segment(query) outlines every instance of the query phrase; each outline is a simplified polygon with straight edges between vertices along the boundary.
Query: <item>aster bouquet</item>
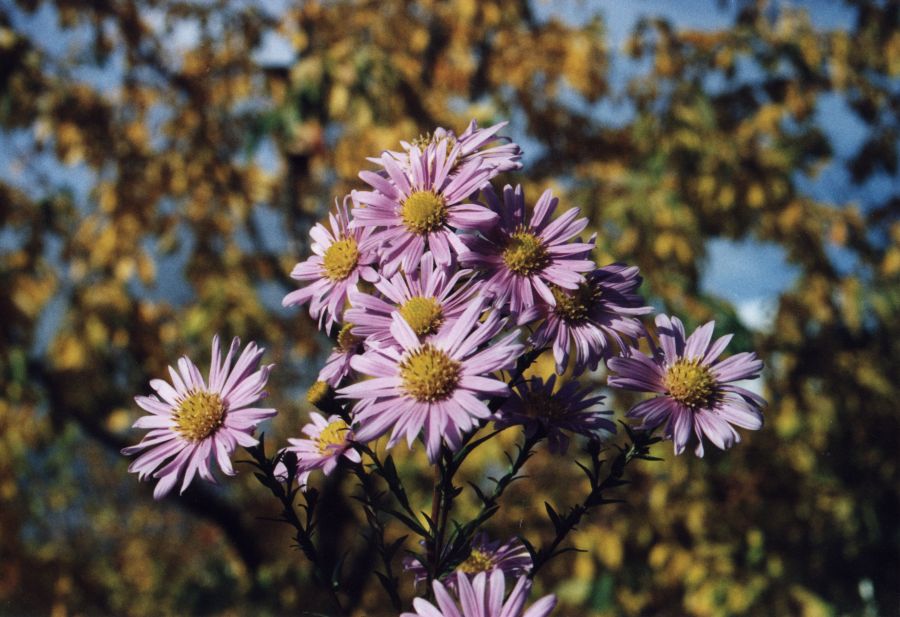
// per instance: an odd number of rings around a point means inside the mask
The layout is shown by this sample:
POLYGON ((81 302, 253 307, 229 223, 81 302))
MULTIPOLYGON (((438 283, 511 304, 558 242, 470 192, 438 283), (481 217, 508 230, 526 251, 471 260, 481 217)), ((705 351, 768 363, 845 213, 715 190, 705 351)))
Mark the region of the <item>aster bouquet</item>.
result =
POLYGON ((253 433, 276 409, 261 407, 271 366, 259 364, 264 351, 251 342, 242 352, 236 338, 223 359, 218 339, 213 340, 211 366, 206 379, 191 359, 181 358, 167 380, 150 380, 154 393, 135 400, 146 413, 133 427, 150 430, 140 443, 122 452, 136 457, 129 470, 158 481, 153 495, 160 500, 177 486, 183 492, 196 477, 214 483, 213 460, 225 475, 234 475, 232 459, 238 446, 247 449, 257 477, 276 499, 299 547, 313 564, 316 579, 331 595, 337 615, 344 613, 339 569, 326 568, 317 547, 316 522, 323 515, 316 486, 324 475, 346 473, 358 478, 358 498, 380 566, 376 573, 385 591, 385 611, 409 617, 544 617, 554 609, 555 597, 546 595, 525 608, 532 580, 547 562, 570 549, 565 538, 591 509, 612 501, 629 462, 651 458, 650 446, 666 438, 680 455, 690 443, 702 458, 705 441, 725 450, 741 439, 735 428, 761 429, 763 399, 737 382, 758 377, 763 365, 752 352, 721 358, 731 336, 714 339, 712 321, 688 335, 680 319, 658 314, 651 328, 642 319, 653 311, 637 293, 642 280, 636 267, 619 264, 597 266, 591 256, 595 237, 582 237, 589 223, 574 207, 559 212, 559 200, 546 190, 531 206, 521 186, 493 187, 497 175, 520 169, 521 148, 498 134, 504 124, 480 129, 474 121, 460 136, 443 128, 369 160, 377 168, 359 173, 368 189, 351 192, 311 234, 313 255, 295 266, 291 276, 302 285, 284 298, 284 306, 306 306, 321 330, 333 337, 334 347, 308 395, 310 421, 280 449, 270 454, 253 433), (589 480, 581 502, 561 512, 544 504, 555 534, 549 542, 537 546, 524 533, 491 539, 484 528, 503 505, 503 494, 544 441, 552 454, 571 459, 589 480), (466 520, 453 507, 464 491, 455 481, 460 467, 473 451, 502 431, 519 431, 519 447, 489 491, 471 484, 477 514, 466 520), (578 378, 604 365, 607 386, 652 394, 625 413, 625 443, 611 444, 617 429, 603 396, 578 378), (433 496, 428 504, 412 503, 394 459, 421 445, 434 472, 433 496), (531 364, 543 353, 552 354, 555 375, 536 375, 531 364), (408 603, 402 598, 400 581, 405 575, 425 596, 408 603), (388 538, 387 523, 394 518, 408 534, 388 538), (573 437, 584 445, 582 462, 569 452, 573 437))

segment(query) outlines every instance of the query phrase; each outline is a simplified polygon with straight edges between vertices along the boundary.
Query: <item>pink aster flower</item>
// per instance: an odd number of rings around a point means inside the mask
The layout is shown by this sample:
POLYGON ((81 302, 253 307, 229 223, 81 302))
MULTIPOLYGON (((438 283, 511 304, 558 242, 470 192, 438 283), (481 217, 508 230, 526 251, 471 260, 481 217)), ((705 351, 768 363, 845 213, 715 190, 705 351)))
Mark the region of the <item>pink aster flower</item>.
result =
MULTIPOLYGON (((355 324, 348 320, 337 334, 337 343, 328 357, 324 366, 319 372, 318 380, 336 388, 344 378, 352 375, 351 361, 354 356, 364 351, 363 338, 355 333, 355 324)), ((346 312, 346 319, 353 319, 349 315, 350 311, 346 312)), ((355 292, 350 292, 351 298, 355 292)))
MULTIPOLYGON (((439 127, 431 134, 427 134, 411 142, 401 141, 403 152, 387 151, 401 166, 408 167, 410 159, 408 153, 414 147, 423 148, 429 144, 443 142, 449 150, 458 143, 460 147, 460 155, 456 165, 462 165, 474 160, 481 161, 494 170, 493 175, 522 168, 520 160, 522 152, 519 146, 508 138, 496 134, 509 123, 502 122, 486 128, 479 128, 476 121, 472 120, 464 132, 457 137, 453 131, 439 127)), ((369 158, 372 162, 381 163, 381 158, 369 158)))
POLYGON ((289 293, 282 301, 283 306, 298 306, 310 302, 310 315, 329 331, 335 322, 341 323, 347 295, 350 290, 356 291, 359 278, 373 283, 379 277, 371 265, 377 261, 377 255, 368 241, 372 231, 364 228, 351 228, 347 197, 342 206, 336 206, 336 212, 329 214, 330 230, 318 222, 309 233, 314 242, 311 247, 314 254, 305 261, 297 264, 291 273, 291 277, 298 281, 311 282, 307 286, 289 293))
POLYGON ((288 439, 290 446, 285 449, 297 455, 297 469, 300 474, 317 469, 322 469, 325 475, 329 475, 335 468, 341 456, 355 463, 359 463, 361 459, 359 454, 351 446, 350 442, 353 438, 353 433, 345 421, 339 415, 332 415, 326 420, 321 414, 311 411, 310 416, 312 422, 307 424, 302 428, 302 432, 307 435, 309 439, 300 439, 292 438, 288 439))
POLYGON ((461 238, 469 250, 459 256, 463 265, 483 269, 485 278, 484 289, 486 294, 491 294, 497 307, 508 306, 509 311, 517 316, 534 305, 537 297, 553 307, 557 303, 550 285, 575 291, 584 281, 582 273, 594 269, 594 263, 586 257, 593 245, 589 243, 568 242, 587 227, 587 218, 576 219, 579 213, 577 208, 571 209, 552 222, 550 219, 558 203, 549 190, 544 192, 535 205, 530 222, 526 222, 525 200, 521 186, 514 188, 507 184, 503 191, 503 203, 490 188, 483 189, 483 194, 490 208, 499 214, 500 224, 487 233, 477 236, 471 235, 461 238))
POLYGON ((457 236, 456 230, 486 229, 495 223, 497 215, 481 205, 470 202, 470 198, 491 176, 493 169, 477 159, 458 166, 463 147, 458 143, 448 149, 445 139, 423 147, 412 146, 408 152, 409 165, 404 168, 389 154, 384 153, 380 159, 387 176, 369 171, 361 171, 359 177, 376 190, 372 191, 354 191, 354 197, 362 206, 353 209, 353 226, 369 229, 382 228, 371 236, 371 244, 380 247, 384 275, 390 277, 402 266, 408 274, 417 270, 424 251, 429 248, 440 266, 451 266, 454 255, 466 249, 457 236))
POLYGON ((485 571, 477 575, 471 582, 466 574, 461 572, 457 574, 458 602, 454 600, 444 585, 438 581, 433 582, 434 595, 437 606, 421 598, 413 599, 414 613, 404 613, 399 617, 547 617, 556 605, 556 598, 552 595, 544 596, 532 605, 528 610, 524 610, 524 605, 531 588, 531 581, 525 576, 520 577, 504 603, 505 587, 505 577, 502 570, 496 569, 488 575, 485 571))
POLYGON ((391 341, 392 312, 398 311, 419 337, 433 336, 444 326, 450 324, 463 313, 477 288, 470 283, 471 271, 463 270, 452 273, 436 265, 430 251, 422 256, 419 269, 413 273, 398 273, 389 279, 384 277, 374 285, 383 297, 360 293, 350 293, 351 308, 346 313, 347 319, 355 324, 353 332, 371 342, 391 341))
POLYGON ((472 302, 455 323, 424 343, 398 311, 392 314, 391 332, 398 346, 374 347, 351 360, 351 365, 359 374, 374 377, 340 389, 337 393, 345 398, 359 399, 353 414, 359 425, 355 437, 362 442, 372 440, 393 429, 388 448, 392 447, 404 434, 410 447, 423 428, 427 454, 432 463, 438 460, 442 440, 455 450, 459 447, 463 433, 476 427, 479 421, 489 419, 491 412, 482 398, 508 394, 508 387, 504 382, 490 376, 494 371, 511 368, 524 347, 517 340, 519 331, 514 331, 484 349, 479 349, 494 338, 506 324, 494 311, 481 323, 482 301, 472 302))
POLYGON ((252 435, 258 423, 277 414, 275 409, 252 406, 266 396, 264 389, 272 365, 258 366, 264 350, 251 342, 232 365, 232 361, 240 346, 239 338, 235 338, 224 360, 220 356, 218 335, 213 340, 211 365, 207 383, 194 363, 186 357, 179 358, 177 371, 169 366, 172 384, 160 379, 151 380, 150 385, 157 394, 135 397, 136 403, 151 415, 142 416, 134 423, 133 428, 150 429, 139 444, 122 449, 122 453, 128 456, 141 453, 130 465, 129 471, 138 473, 140 481, 151 477, 159 479, 154 491, 154 498, 161 499, 180 481, 182 494, 196 475, 215 484, 210 465, 213 456, 225 475, 235 475, 230 457, 237 446, 249 447, 259 443, 252 435))
POLYGON ((616 373, 608 378, 608 385, 630 390, 659 393, 657 397, 642 402, 633 407, 626 415, 642 420, 642 427, 651 428, 666 423, 664 436, 673 440, 676 455, 683 452, 693 432, 697 439, 695 454, 700 457, 704 455, 703 435, 723 451, 741 440, 733 425, 752 430, 759 430, 763 424, 761 409, 765 404, 765 399, 732 382, 758 377, 763 365, 754 352, 736 354, 724 360, 716 361, 731 339, 727 334, 710 344, 715 322, 709 322, 687 337, 682 323, 678 318, 659 315, 655 319, 659 338, 659 347, 649 356, 634 348, 628 357, 614 357, 608 361, 609 368, 616 373))
POLYGON ((577 381, 566 382, 555 392, 556 375, 552 375, 546 382, 541 377, 534 377, 515 386, 512 394, 498 411, 498 417, 495 423, 498 428, 519 424, 523 425, 527 436, 533 436, 540 431, 546 434, 551 452, 563 454, 568 450, 569 438, 564 432, 577 433, 593 439, 608 437, 616 432, 615 424, 610 420, 612 411, 592 409, 606 398, 602 395, 588 396, 591 392, 591 387, 580 389, 577 381))
POLYGON ((621 264, 612 264, 587 273, 584 282, 572 291, 551 285, 551 291, 556 301, 554 305, 540 303, 526 319, 536 318, 544 320, 532 336, 532 344, 538 349, 552 344, 557 373, 563 373, 568 363, 570 348, 574 346, 576 353, 574 371, 576 377, 587 369, 596 370, 600 359, 609 359, 614 351, 627 349, 626 340, 632 342, 645 334, 644 326, 637 316, 652 312, 652 307, 645 305, 637 290, 642 281, 637 267, 628 267, 621 264))
MULTIPOLYGON (((531 557, 520 540, 513 538, 504 543, 497 541, 489 541, 486 533, 480 532, 472 540, 470 553, 464 561, 458 565, 446 582, 447 586, 452 589, 456 588, 454 574, 462 572, 471 578, 482 572, 489 573, 496 569, 502 570, 504 574, 517 577, 528 573, 532 566, 531 557)), ((428 575, 426 567, 415 557, 409 556, 403 559, 403 568, 414 575, 414 581, 416 585, 426 580, 428 575)))

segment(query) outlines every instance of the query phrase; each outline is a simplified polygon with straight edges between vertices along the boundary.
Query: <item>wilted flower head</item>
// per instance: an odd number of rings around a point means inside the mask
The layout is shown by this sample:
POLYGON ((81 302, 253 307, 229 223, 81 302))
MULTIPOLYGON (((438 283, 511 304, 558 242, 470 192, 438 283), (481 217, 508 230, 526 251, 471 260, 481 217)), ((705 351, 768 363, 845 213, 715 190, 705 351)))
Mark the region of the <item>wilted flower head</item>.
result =
POLYGON ((576 208, 571 209, 555 220, 550 220, 558 202, 549 190, 544 192, 535 205, 531 220, 527 222, 524 196, 521 186, 514 188, 508 185, 503 189, 503 203, 489 187, 482 191, 488 205, 499 217, 500 224, 479 236, 470 235, 462 238, 469 250, 459 257, 464 265, 484 270, 484 292, 494 298, 494 306, 507 307, 512 314, 520 316, 540 299, 552 306, 557 303, 550 286, 574 290, 585 280, 581 273, 594 269, 594 263, 585 257, 593 247, 590 243, 568 242, 586 228, 587 218, 576 219, 580 211, 576 208))
POLYGON ((498 411, 496 425, 500 428, 517 424, 523 425, 529 437, 540 431, 546 434, 551 452, 564 454, 568 448, 569 438, 564 432, 581 434, 594 439, 605 437, 615 433, 616 427, 610 419, 612 411, 591 409, 604 401, 603 395, 589 396, 593 390, 589 387, 580 389, 577 381, 566 382, 556 392, 556 375, 552 375, 546 382, 538 376, 514 386, 512 394, 498 411))
POLYGON ((574 376, 578 376, 587 369, 596 370, 600 360, 609 358, 615 350, 627 350, 626 341, 632 341, 644 335, 644 327, 638 317, 652 311, 637 292, 642 280, 637 267, 628 267, 621 264, 612 264, 587 273, 584 281, 573 291, 552 285, 551 290, 556 301, 555 305, 538 304, 533 314, 527 314, 526 319, 544 319, 532 337, 532 344, 538 348, 552 345, 557 373, 563 373, 568 365, 570 346, 575 348, 574 376))
POLYGON ((454 600, 443 583, 436 581, 432 583, 437 606, 421 598, 414 599, 413 604, 416 613, 403 613, 400 617, 547 617, 556 606, 556 598, 552 595, 543 596, 527 610, 523 609, 532 584, 526 576, 521 576, 505 601, 505 578, 502 570, 496 569, 489 574, 486 572, 478 573, 471 582, 467 575, 461 572, 457 573, 456 584, 459 601, 454 600))
POLYGON ((423 343, 407 321, 397 312, 393 313, 391 331, 398 346, 373 347, 352 359, 351 365, 359 374, 374 377, 340 389, 339 396, 360 400, 354 411, 354 420, 360 424, 355 434, 359 441, 370 441, 393 429, 388 447, 392 447, 404 434, 410 447, 422 429, 430 462, 438 461, 442 439, 453 449, 459 448, 463 433, 475 427, 479 421, 490 417, 491 411, 482 399, 508 393, 508 387, 504 382, 490 376, 494 371, 511 368, 524 346, 516 342, 518 331, 514 331, 484 349, 480 349, 503 329, 506 322, 493 312, 481 323, 482 301, 474 300, 454 324, 423 343))
POLYGON ((333 324, 342 322, 342 316, 348 292, 356 289, 360 278, 370 282, 377 280, 378 276, 371 265, 377 261, 377 254, 368 241, 371 230, 363 228, 350 229, 350 218, 348 210, 348 197, 342 206, 336 206, 336 212, 329 214, 331 231, 318 222, 309 233, 314 242, 310 247, 314 254, 305 261, 297 264, 291 273, 291 277, 299 281, 310 282, 307 286, 289 293, 282 301, 283 306, 298 306, 310 302, 310 316, 319 321, 319 326, 330 330, 333 324))
POLYGON ((628 416, 640 419, 643 427, 650 428, 666 423, 664 436, 673 440, 676 455, 683 452, 693 432, 697 437, 696 456, 704 455, 703 435, 723 451, 741 440, 733 425, 752 430, 760 429, 764 423, 761 410, 766 401, 754 393, 731 382, 758 377, 763 365, 754 352, 736 354, 724 360, 716 361, 733 336, 727 334, 710 344, 715 322, 706 323, 687 338, 682 322, 677 318, 658 314, 656 321, 660 346, 651 357, 634 348, 628 357, 613 357, 607 364, 616 374, 608 378, 608 385, 631 390, 659 393, 657 397, 639 403, 628 412, 628 416))
POLYGON ((239 338, 234 339, 224 360, 220 356, 219 337, 215 336, 212 343, 212 358, 207 383, 196 366, 187 356, 178 359, 178 371, 169 367, 172 384, 160 379, 151 380, 150 386, 156 391, 155 395, 135 397, 136 404, 151 414, 139 418, 132 427, 150 429, 139 444, 122 449, 122 453, 129 456, 141 452, 129 467, 129 472, 136 472, 141 480, 153 477, 159 480, 154 490, 154 498, 161 499, 180 481, 182 494, 196 475, 215 483, 210 466, 213 457, 226 475, 235 474, 229 457, 238 445, 249 447, 259 443, 252 435, 258 423, 277 414, 275 409, 251 406, 266 396, 264 389, 272 364, 258 368, 264 350, 251 342, 232 366, 232 362, 240 346, 239 338))

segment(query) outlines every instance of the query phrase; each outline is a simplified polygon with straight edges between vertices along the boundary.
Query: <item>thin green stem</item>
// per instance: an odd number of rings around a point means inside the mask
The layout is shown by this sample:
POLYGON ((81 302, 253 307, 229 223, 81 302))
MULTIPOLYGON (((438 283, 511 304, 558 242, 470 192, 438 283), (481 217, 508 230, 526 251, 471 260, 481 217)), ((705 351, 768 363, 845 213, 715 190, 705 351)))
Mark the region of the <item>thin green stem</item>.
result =
POLYGON ((378 518, 378 512, 382 509, 380 504, 383 493, 379 492, 373 484, 373 479, 366 471, 361 462, 352 466, 354 472, 360 482, 363 493, 363 498, 359 500, 363 505, 365 515, 372 532, 376 548, 381 558, 384 568, 384 573, 375 572, 382 586, 388 595, 394 608, 398 612, 402 610, 402 603, 399 593, 399 579, 393 572, 392 563, 393 557, 397 550, 404 542, 406 535, 388 545, 385 540, 386 530, 384 525, 378 518))
POLYGON ((553 558, 572 549, 557 549, 571 531, 575 529, 585 515, 593 508, 605 504, 622 502, 618 499, 605 499, 604 492, 628 483, 621 479, 629 463, 635 459, 658 460, 649 455, 649 447, 661 439, 652 436, 652 432, 635 432, 625 427, 631 442, 625 447, 619 448, 619 452, 613 460, 605 477, 600 479, 600 470, 604 463, 599 458, 600 448, 592 452, 592 469, 582 467, 591 482, 591 491, 584 501, 572 507, 566 515, 560 516, 549 504, 545 504, 555 530, 555 536, 549 544, 536 551, 526 543, 534 561, 529 576, 533 578, 542 567, 553 558))
MULTIPOLYGON (((455 476, 465 460, 477 447, 499 432, 497 431, 470 444, 473 438, 486 422, 464 436, 461 443, 455 454, 442 444, 441 456, 436 467, 435 487, 432 504, 433 542, 426 544, 429 580, 433 580, 440 577, 448 566, 458 560, 459 553, 467 546, 460 543, 458 529, 449 537, 451 541, 446 547, 444 542, 447 537, 447 526, 455 499, 463 489, 454 487, 453 482, 455 476)), ((524 373, 545 349, 532 349, 519 358, 509 380, 509 384, 517 383, 524 373)), ((493 397, 487 405, 492 412, 497 411, 507 399, 509 395, 493 397)), ((471 537, 483 521, 480 521, 466 536, 466 542, 470 541, 471 537)), ((524 463, 523 459, 519 466, 524 463)))
POLYGON ((512 462, 508 471, 497 480, 494 490, 483 502, 483 506, 477 518, 483 518, 482 523, 486 521, 496 511, 496 507, 500 499, 509 485, 514 481, 519 478, 518 473, 533 453, 534 447, 543 439, 544 435, 542 432, 536 431, 533 435, 527 436, 522 446, 519 447, 518 454, 512 462), (488 511, 492 512, 488 516, 488 511))
POLYGON ((437 573, 436 569, 439 559, 439 551, 440 535, 437 528, 437 524, 440 514, 442 500, 440 490, 441 483, 443 482, 443 468, 440 462, 435 467, 432 493, 431 522, 431 530, 432 538, 426 541, 426 552, 428 567, 428 581, 429 583, 437 577, 437 573))
POLYGON ((364 454, 369 457, 376 472, 386 483, 390 492, 402 509, 402 513, 395 510, 381 509, 398 519, 409 529, 421 537, 427 542, 431 539, 431 533, 422 526, 418 519, 418 515, 412 508, 404 487, 394 466, 392 458, 389 456, 382 462, 375 452, 365 444, 353 442, 353 446, 360 454, 364 454))
POLYGON ((458 465, 454 465, 454 458, 452 453, 444 446, 441 453, 441 461, 437 467, 440 471, 436 497, 439 504, 437 516, 434 520, 436 525, 433 560, 429 561, 432 572, 432 578, 437 578, 441 575, 444 564, 445 551, 444 542, 447 524, 454 500, 460 492, 453 485, 453 477, 458 469, 458 465))
POLYGON ((533 449, 537 443, 543 439, 544 435, 539 432, 526 437, 525 441, 519 448, 518 453, 515 459, 510 458, 510 467, 506 473, 495 481, 494 489, 490 494, 486 494, 473 483, 472 487, 482 501, 482 505, 477 515, 466 523, 456 528, 447 543, 449 547, 443 566, 448 567, 457 563, 465 558, 471 545, 472 539, 477 532, 499 509, 499 502, 507 487, 514 481, 520 478, 519 473, 523 466, 533 453, 533 449))
POLYGON ((258 469, 255 475, 262 484, 267 487, 280 503, 282 510, 279 518, 275 520, 291 525, 295 531, 294 540, 313 566, 313 580, 328 592, 340 616, 347 615, 337 592, 337 584, 326 572, 312 537, 315 527, 314 516, 317 494, 314 490, 303 494, 306 502, 302 507, 306 511, 305 524, 296 513, 295 498, 300 489, 294 485, 296 477, 296 466, 293 460, 285 460, 280 452, 270 459, 265 454, 263 437, 260 437, 260 445, 246 449, 255 460, 245 462, 254 466, 258 469), (284 483, 275 473, 275 466, 283 461, 288 470, 284 483))

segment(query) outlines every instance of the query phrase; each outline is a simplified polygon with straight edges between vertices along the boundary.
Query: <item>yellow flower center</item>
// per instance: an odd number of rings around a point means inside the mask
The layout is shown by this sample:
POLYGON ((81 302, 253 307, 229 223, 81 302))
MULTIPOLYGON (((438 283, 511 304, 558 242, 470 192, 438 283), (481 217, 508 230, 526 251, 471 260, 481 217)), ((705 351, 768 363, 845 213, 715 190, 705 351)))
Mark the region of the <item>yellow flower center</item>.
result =
POLYGON ((328 383, 324 381, 317 381, 311 385, 307 392, 307 402, 315 406, 322 402, 329 393, 330 391, 330 387, 328 383))
POLYGON ((184 439, 193 442, 199 442, 213 434, 223 424, 225 413, 225 405, 218 393, 204 392, 192 392, 179 405, 174 414, 176 425, 176 429, 184 439))
POLYGON ((551 290, 556 301, 554 312, 568 322, 580 322, 587 318, 591 306, 597 303, 601 296, 601 289, 593 287, 589 284, 581 284, 576 291, 565 290, 556 286, 551 286, 551 290))
POLYGON ((354 351, 361 341, 360 337, 356 336, 352 331, 354 324, 350 323, 345 323, 337 335, 337 346, 342 352, 347 353, 354 351))
POLYGON ((350 429, 345 421, 341 419, 336 419, 328 424, 321 432, 316 440, 316 445, 320 454, 330 454, 334 446, 343 446, 347 443, 345 433, 350 429))
POLYGON ((474 547, 467 558, 456 568, 466 574, 475 574, 492 570, 494 567, 494 562, 490 555, 474 547))
POLYGON ((340 281, 348 277, 357 265, 359 254, 357 243, 355 239, 351 237, 345 237, 340 240, 333 243, 326 251, 323 257, 325 276, 333 281, 340 281))
POLYGON ((431 402, 443 400, 449 396, 455 389, 460 377, 460 364, 444 352, 429 345, 425 345, 402 362, 399 367, 404 389, 412 397, 421 402, 431 402))
POLYGON ((448 210, 444 198, 431 191, 415 191, 406 198, 401 207, 401 215, 403 222, 410 231, 420 234, 425 234, 441 229, 447 220, 448 210))
POLYGON ((711 404, 714 398, 716 381, 709 368, 701 364, 699 359, 688 360, 680 359, 667 369, 664 379, 664 384, 672 398, 686 406, 694 408, 711 404))
POLYGON ((416 296, 403 303, 399 310, 400 314, 418 336, 423 336, 436 333, 439 328, 443 323, 443 313, 441 304, 434 297, 426 297, 416 296))
MULTIPOLYGON (((425 133, 420 135, 411 142, 411 144, 417 147, 421 150, 426 150, 424 149, 436 142, 437 137, 430 132, 425 133)), ((446 152, 448 155, 456 144, 456 139, 448 134, 443 139, 445 142, 446 152)))
POLYGON ((417 147, 421 150, 423 150, 431 144, 434 138, 430 131, 420 135, 411 141, 412 145, 417 147))
POLYGON ((529 276, 543 269, 549 262, 549 256, 546 249, 540 239, 531 232, 520 230, 511 235, 502 256, 506 265, 513 273, 523 276, 529 276))

